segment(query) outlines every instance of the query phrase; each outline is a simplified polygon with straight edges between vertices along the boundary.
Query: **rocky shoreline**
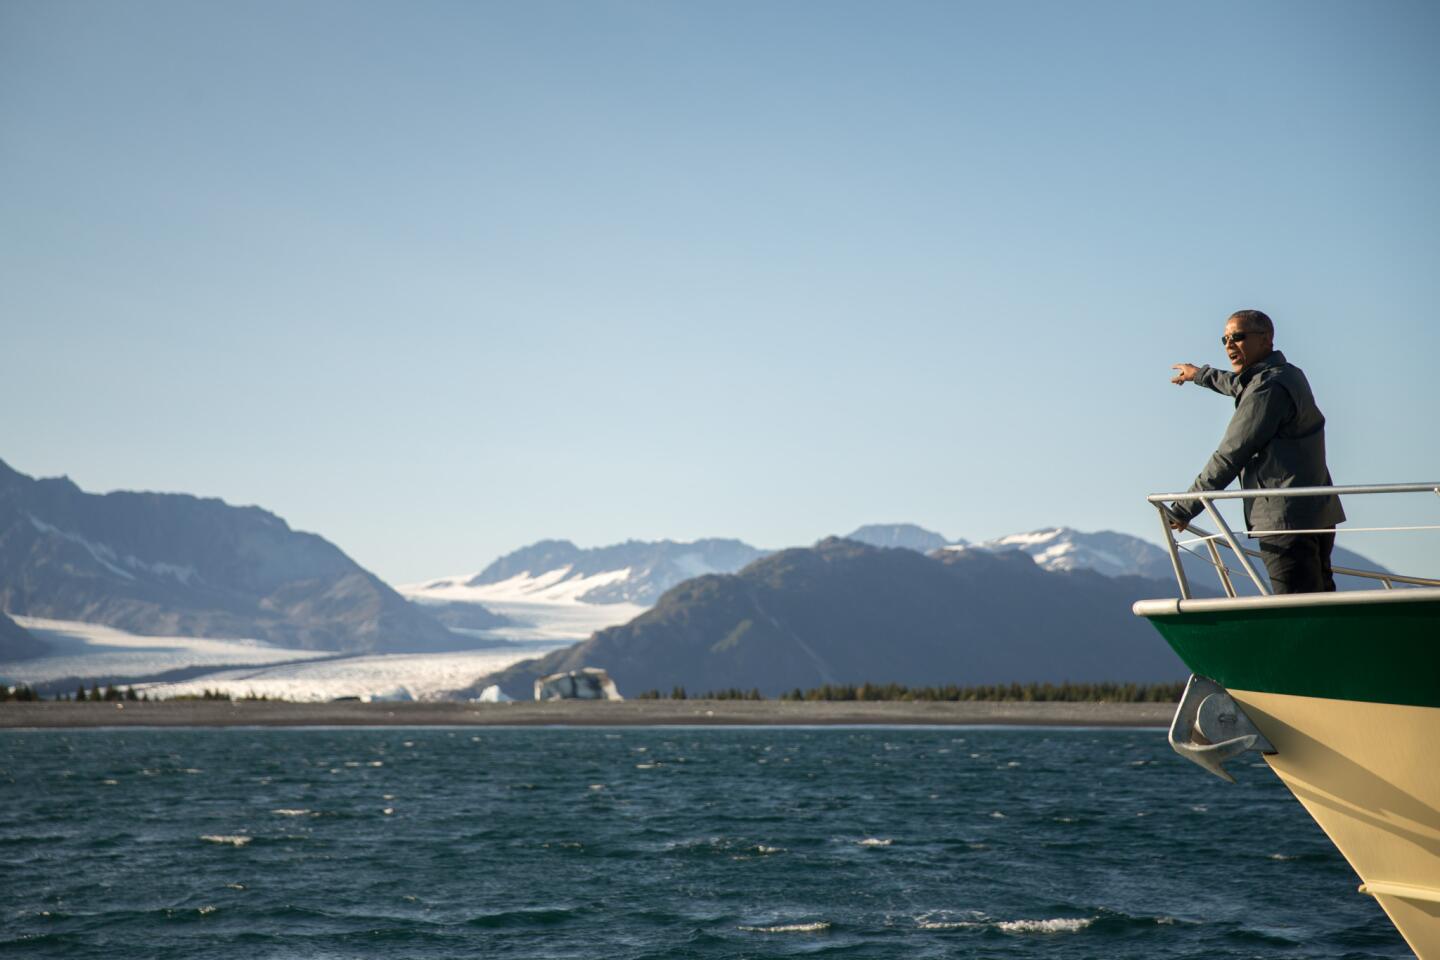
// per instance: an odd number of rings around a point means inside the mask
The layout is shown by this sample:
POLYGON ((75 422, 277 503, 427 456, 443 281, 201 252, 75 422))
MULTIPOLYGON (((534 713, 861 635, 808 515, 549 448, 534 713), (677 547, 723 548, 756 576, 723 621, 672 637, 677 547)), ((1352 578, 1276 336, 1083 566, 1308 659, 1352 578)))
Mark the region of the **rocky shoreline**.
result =
POLYGON ((969 701, 955 702, 824 702, 712 700, 635 700, 619 702, 556 701, 552 702, 472 703, 448 702, 363 703, 353 701, 318 703, 267 701, 171 701, 145 702, 11 702, 0 704, 0 728, 307 726, 639 726, 670 725, 887 725, 1168 726, 1175 706, 1167 703, 1102 703, 969 701))

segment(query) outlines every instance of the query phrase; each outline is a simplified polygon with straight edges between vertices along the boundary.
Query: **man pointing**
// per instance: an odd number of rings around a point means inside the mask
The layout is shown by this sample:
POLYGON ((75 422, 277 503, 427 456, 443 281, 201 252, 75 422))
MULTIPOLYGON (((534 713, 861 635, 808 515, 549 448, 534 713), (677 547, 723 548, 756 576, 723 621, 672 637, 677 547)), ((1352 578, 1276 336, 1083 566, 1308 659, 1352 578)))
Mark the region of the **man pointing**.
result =
MULTIPOLYGON (((1243 310, 1229 316, 1221 339, 1233 372, 1183 363, 1174 365, 1173 384, 1193 382, 1234 398, 1235 412, 1220 443, 1189 491, 1222 490, 1238 476, 1243 489, 1265 489, 1332 485, 1325 457, 1324 420, 1302 370, 1288 363, 1283 354, 1273 348, 1274 326, 1269 316, 1257 310, 1243 310)), ((1275 594, 1335 591, 1330 559, 1335 539, 1334 526, 1346 519, 1338 497, 1334 495, 1246 499, 1243 506, 1247 530, 1322 530, 1326 532, 1261 535, 1260 548, 1275 594)), ((1203 508, 1196 500, 1170 506, 1174 528, 1183 529, 1203 508)))

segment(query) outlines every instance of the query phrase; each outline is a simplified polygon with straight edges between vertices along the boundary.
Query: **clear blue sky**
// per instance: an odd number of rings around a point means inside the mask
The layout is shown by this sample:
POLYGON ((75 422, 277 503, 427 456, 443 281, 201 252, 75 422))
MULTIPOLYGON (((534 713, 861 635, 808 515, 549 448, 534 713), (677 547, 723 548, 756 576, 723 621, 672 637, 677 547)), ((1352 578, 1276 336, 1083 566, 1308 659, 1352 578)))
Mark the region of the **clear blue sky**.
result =
MULTIPOLYGON (((1440 479, 1440 176, 1440 6, 1422 2, 542 2, 197 2, 0 0, 0 458, 30 475, 67 474, 87 490, 175 490, 261 505, 328 538, 392 583, 480 568, 501 553, 545 536, 595 545, 631 538, 735 536, 765 547, 801 544, 869 522, 909 520, 969 540, 1055 524, 1159 536, 1144 494, 1189 485, 1231 413, 1224 397, 1167 383, 1172 362, 1223 362, 1217 336, 1229 311, 1256 306, 1276 318, 1279 347, 1308 373, 1329 421, 1330 465, 1338 483, 1440 479)), ((1394 542, 1358 535, 1340 542, 1398 566, 1440 568, 1440 535, 1394 542)), ((1440 503, 1415 501, 1427 522, 1440 522, 1440 503)))

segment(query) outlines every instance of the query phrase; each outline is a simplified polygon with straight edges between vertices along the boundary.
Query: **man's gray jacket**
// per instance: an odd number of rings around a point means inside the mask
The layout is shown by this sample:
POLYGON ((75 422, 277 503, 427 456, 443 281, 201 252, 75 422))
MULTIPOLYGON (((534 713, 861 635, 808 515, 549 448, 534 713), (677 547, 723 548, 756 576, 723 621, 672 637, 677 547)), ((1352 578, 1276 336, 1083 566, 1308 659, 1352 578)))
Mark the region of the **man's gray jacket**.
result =
MULTIPOLYGON (((1332 485, 1325 457, 1324 418, 1315 402, 1308 381, 1300 369, 1287 363, 1282 353, 1276 351, 1237 374, 1202 366, 1193 381, 1235 399, 1236 408, 1222 441, 1189 490, 1223 490, 1238 476, 1244 489, 1265 489, 1332 485)), ((1337 495, 1313 497, 1261 498, 1244 500, 1246 527, 1252 530, 1331 528, 1346 519, 1337 495)), ((1175 504, 1170 510, 1179 519, 1188 521, 1204 510, 1197 500, 1175 504)))

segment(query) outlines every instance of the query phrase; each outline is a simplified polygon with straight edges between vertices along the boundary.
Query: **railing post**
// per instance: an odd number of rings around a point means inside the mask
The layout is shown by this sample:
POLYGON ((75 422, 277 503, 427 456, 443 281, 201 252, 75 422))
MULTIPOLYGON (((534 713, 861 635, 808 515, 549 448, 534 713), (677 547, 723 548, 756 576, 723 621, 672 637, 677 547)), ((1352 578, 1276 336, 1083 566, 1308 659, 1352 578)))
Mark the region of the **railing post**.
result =
POLYGON ((1237 595, 1227 569, 1221 559, 1218 549, 1213 539, 1207 539, 1205 542, 1227 597, 1233 598, 1237 595))
POLYGON ((1226 540, 1243 569, 1254 583, 1262 596, 1270 596, 1270 590, 1254 571, 1246 556, 1244 549, 1239 545, 1230 529, 1211 500, 1202 495, 1200 498, 1203 506, 1215 522, 1219 530, 1226 540))
POLYGON ((1170 516, 1164 504, 1156 504, 1161 521, 1166 544, 1177 580, 1179 586, 1182 599, 1191 599, 1191 593, 1186 574, 1183 568, 1170 523, 1170 516))

